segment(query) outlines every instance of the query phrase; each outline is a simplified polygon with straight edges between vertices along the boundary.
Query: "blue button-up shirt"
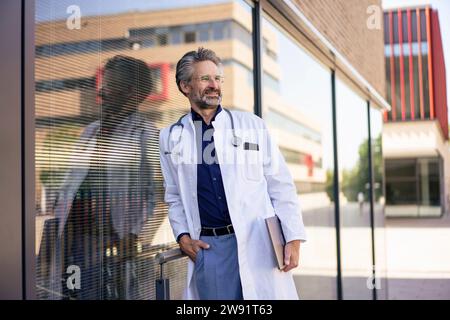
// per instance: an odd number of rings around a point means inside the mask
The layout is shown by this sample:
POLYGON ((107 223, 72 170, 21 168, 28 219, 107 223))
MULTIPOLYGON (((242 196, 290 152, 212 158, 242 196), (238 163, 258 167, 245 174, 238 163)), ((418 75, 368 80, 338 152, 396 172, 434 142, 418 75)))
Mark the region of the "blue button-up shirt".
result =
POLYGON ((215 151, 213 133, 214 128, 211 123, 222 109, 219 104, 216 112, 209 125, 206 124, 200 115, 191 109, 192 118, 195 124, 197 140, 201 137, 202 147, 198 149, 198 155, 199 163, 197 166, 197 193, 199 210, 202 227, 222 227, 231 224, 220 168, 215 151), (205 154, 212 157, 204 157, 205 154), (204 134, 207 130, 213 130, 208 132, 204 134), (200 127, 200 120, 201 122, 201 130, 200 127))

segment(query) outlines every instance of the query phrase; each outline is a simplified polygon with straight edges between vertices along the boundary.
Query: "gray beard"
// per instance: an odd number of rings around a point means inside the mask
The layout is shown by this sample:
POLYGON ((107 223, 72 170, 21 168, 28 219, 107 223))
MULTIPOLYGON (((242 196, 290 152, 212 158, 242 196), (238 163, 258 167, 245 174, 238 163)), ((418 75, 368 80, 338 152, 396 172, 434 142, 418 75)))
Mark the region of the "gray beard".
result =
MULTIPOLYGON (((203 110, 209 109, 213 109, 217 107, 217 106, 221 104, 222 97, 220 96, 219 96, 216 103, 211 104, 207 102, 207 97, 204 101, 203 99, 199 101, 198 105, 200 109, 205 109, 203 110)), ((216 101, 216 99, 210 99, 215 101, 216 101)))

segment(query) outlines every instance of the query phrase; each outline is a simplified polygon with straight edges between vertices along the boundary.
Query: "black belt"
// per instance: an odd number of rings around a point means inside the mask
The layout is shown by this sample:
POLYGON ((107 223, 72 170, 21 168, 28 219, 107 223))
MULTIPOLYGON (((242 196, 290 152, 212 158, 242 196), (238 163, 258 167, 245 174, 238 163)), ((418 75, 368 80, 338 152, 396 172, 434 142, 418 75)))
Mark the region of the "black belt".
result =
POLYGON ((234 234, 234 229, 232 225, 230 223, 230 225, 223 227, 209 228, 211 227, 202 227, 201 234, 203 236, 217 236, 229 234, 234 234))

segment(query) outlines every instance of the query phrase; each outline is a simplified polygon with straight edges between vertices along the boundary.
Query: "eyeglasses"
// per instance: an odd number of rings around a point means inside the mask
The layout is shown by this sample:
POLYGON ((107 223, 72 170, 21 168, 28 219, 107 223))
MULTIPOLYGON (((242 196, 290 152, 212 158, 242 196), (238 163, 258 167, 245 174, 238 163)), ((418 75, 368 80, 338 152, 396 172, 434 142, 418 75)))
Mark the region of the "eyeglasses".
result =
POLYGON ((217 76, 212 77, 208 75, 202 75, 204 76, 200 76, 192 79, 197 80, 198 80, 203 83, 208 83, 212 80, 213 80, 218 83, 223 83, 224 81, 224 76, 220 75, 215 75, 217 76))

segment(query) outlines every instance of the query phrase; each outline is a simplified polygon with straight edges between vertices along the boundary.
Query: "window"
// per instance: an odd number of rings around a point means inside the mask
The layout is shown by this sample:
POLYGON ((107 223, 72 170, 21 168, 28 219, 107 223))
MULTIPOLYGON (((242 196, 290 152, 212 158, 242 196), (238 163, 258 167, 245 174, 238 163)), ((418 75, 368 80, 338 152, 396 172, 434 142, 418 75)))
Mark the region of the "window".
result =
POLYGON ((294 37, 268 16, 264 16, 262 27, 264 52, 271 59, 263 59, 263 107, 263 115, 270 130, 286 160, 297 188, 302 209, 303 220, 308 232, 308 245, 302 249, 302 266, 298 272, 298 285, 303 299, 336 299, 337 290, 336 285, 337 272, 336 237, 334 220, 333 189, 333 175, 334 169, 333 158, 331 93, 330 72, 310 56, 294 37), (321 251, 320 258, 316 253, 321 251))
POLYGON ((412 38, 412 42, 418 42, 417 25, 417 19, 416 10, 411 10, 411 20, 412 38))
POLYGON ((228 31, 229 23, 225 22, 217 22, 212 24, 212 30, 213 40, 215 40, 217 41, 225 39, 227 35, 228 31))
POLYGON ((342 282, 344 299, 372 299, 372 291, 367 288, 367 280, 372 274, 372 259, 371 254, 372 250, 369 193, 369 157, 368 148, 369 144, 368 137, 369 132, 367 103, 351 89, 342 79, 338 78, 336 82, 336 117, 339 178, 340 209, 342 264, 342 282))
POLYGON ((207 23, 203 24, 199 24, 197 28, 197 29, 199 33, 199 39, 201 42, 205 42, 210 40, 210 34, 211 24, 207 23))
POLYGON ((237 21, 232 21, 234 22, 231 22, 231 37, 240 41, 246 45, 247 47, 252 48, 253 45, 252 42, 251 32, 243 26, 236 22, 237 21))
POLYGON ((267 86, 271 88, 273 91, 278 92, 280 91, 279 81, 274 77, 266 72, 264 72, 263 75, 263 80, 267 86))
POLYGON ((175 44, 173 45, 180 44, 181 44, 182 41, 181 32, 180 28, 176 27, 172 28, 170 28, 170 44, 175 44))
POLYGON ((388 159, 385 161, 386 171, 386 215, 391 217, 402 216, 410 217, 425 216, 441 216, 441 183, 440 178, 442 175, 441 158, 419 158, 417 159, 388 159))
MULTIPOLYGON (((35 24, 36 57, 35 64, 36 93, 35 97, 36 115, 35 161, 36 165, 35 205, 36 215, 36 291, 38 299, 156 299, 155 281, 160 275, 160 269, 155 259, 157 253, 178 247, 169 224, 164 195, 163 179, 159 163, 159 130, 173 123, 182 115, 189 111, 189 102, 178 90, 174 80, 176 63, 187 51, 197 49, 196 41, 212 49, 225 61, 235 61, 224 66, 226 81, 223 86, 224 97, 223 104, 231 109, 253 111, 253 84, 246 81, 253 69, 253 56, 251 45, 238 55, 227 55, 232 51, 230 45, 214 44, 213 40, 233 39, 243 41, 230 33, 228 25, 234 20, 246 20, 251 27, 251 7, 233 0, 218 3, 214 0, 197 4, 186 1, 175 2, 168 8, 166 2, 103 0, 81 1, 36 0, 35 24), (126 94, 125 89, 132 87, 143 96, 141 103, 133 102, 136 109, 132 114, 117 112, 126 94), (138 62, 112 63, 121 66, 114 76, 105 77, 104 65, 119 55, 141 60, 138 70, 126 68, 138 62), (83 14, 81 28, 74 30, 67 28, 67 6, 79 5, 83 14), (218 5, 222 6, 223 21, 205 22, 203 17, 210 17, 218 5), (81 287, 66 285, 69 276, 78 270, 81 277, 81 287), (198 23, 193 15, 186 16, 185 10, 195 5, 198 23), (149 77, 141 71, 146 71, 149 67, 149 77), (114 94, 110 99, 105 91, 114 94)), ((166 263, 163 275, 170 279, 171 299, 180 299, 186 282, 187 257, 166 263)), ((251 29, 245 34, 251 39, 251 29)))
POLYGON ((154 38, 153 37, 151 38, 147 38, 140 41, 134 42, 131 48, 135 50, 140 48, 141 47, 146 48, 150 48, 156 46, 156 42, 154 38), (136 44, 138 45, 135 45, 136 44))
POLYGON ((275 111, 268 111, 266 118, 268 122, 274 127, 281 128, 285 131, 289 132, 289 133, 298 137, 302 137, 306 139, 317 143, 321 143, 322 138, 320 132, 315 131, 312 129, 307 127, 305 123, 302 123, 294 121, 287 116, 275 111))
POLYGON ((194 32, 185 32, 184 37, 184 42, 187 43, 191 43, 196 42, 196 33, 194 32))
POLYGON ((392 12, 392 17, 393 17, 392 21, 393 25, 392 24, 393 36, 393 43, 395 44, 399 43, 399 24, 398 13, 396 10, 392 12))
POLYGON ((386 300, 388 297, 387 287, 388 289, 387 264, 387 249, 385 222, 385 189, 384 184, 385 176, 382 145, 382 128, 383 124, 382 113, 371 106, 370 111, 370 126, 371 142, 372 164, 373 168, 372 172, 373 190, 372 188, 373 196, 374 230, 375 240, 374 244, 375 250, 375 266, 376 276, 379 281, 380 287, 377 291, 377 300, 386 300))

